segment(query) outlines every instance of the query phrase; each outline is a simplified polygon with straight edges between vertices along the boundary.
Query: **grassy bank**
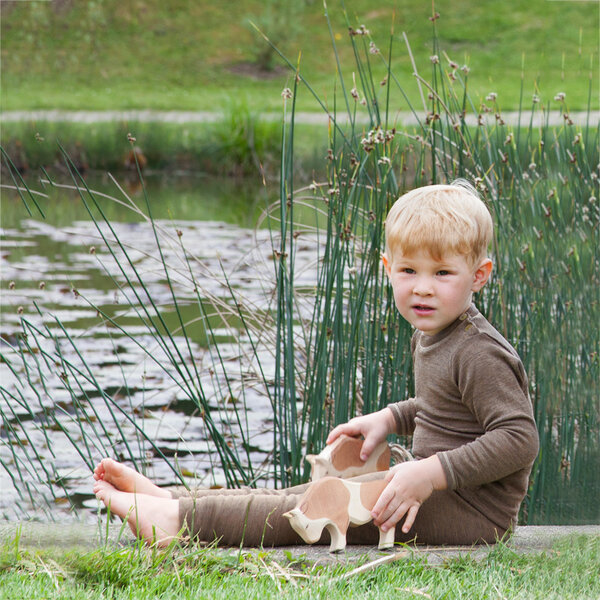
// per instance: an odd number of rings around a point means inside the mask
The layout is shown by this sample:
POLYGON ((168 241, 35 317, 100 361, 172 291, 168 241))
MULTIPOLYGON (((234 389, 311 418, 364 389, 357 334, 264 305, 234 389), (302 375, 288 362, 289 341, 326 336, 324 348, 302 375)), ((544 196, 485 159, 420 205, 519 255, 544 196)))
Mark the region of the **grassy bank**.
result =
MULTIPOLYGON (((258 110, 281 108, 281 88, 291 85, 292 77, 248 23, 252 19, 294 62, 301 52, 300 70, 322 97, 333 103, 336 58, 330 41, 334 39, 342 66, 352 62, 353 54, 341 1, 328 2, 332 30, 325 24, 323 3, 316 1, 297 2, 242 0, 227 3, 148 0, 142 3, 108 0, 83 3, 57 0, 52 2, 2 2, 2 111, 47 108, 80 109, 121 109, 134 108, 216 110, 233 97, 242 98, 258 110)), ((494 2, 487 0, 438 0, 435 4, 439 42, 453 61, 470 69, 469 83, 472 99, 481 102, 490 91, 500 93, 502 109, 518 109, 521 79, 527 82, 526 95, 537 94, 546 103, 558 92, 569 90, 569 110, 584 110, 588 101, 588 80, 597 70, 598 46, 598 4, 593 2, 553 2, 545 0, 494 2)), ((366 42, 373 41, 386 55, 393 24, 394 70, 408 88, 412 105, 420 99, 412 82, 414 70, 402 34, 406 33, 419 71, 429 73, 432 53, 432 6, 429 2, 416 3, 410 0, 381 0, 375 8, 370 0, 349 0, 345 3, 350 24, 357 29, 363 22, 369 31, 366 42)), ((317 109, 315 101, 309 95, 299 100, 298 109, 317 109)), ((386 67, 374 62, 373 78, 378 82, 386 75, 386 67)), ((406 101, 400 93, 391 96, 397 110, 407 109, 406 101)), ((341 71, 346 85, 352 88, 352 68, 341 71)), ((595 108, 598 104, 597 76, 592 95, 595 108)))
MULTIPOLYGON (((93 171, 119 173, 126 179, 137 178, 136 154, 143 173, 188 174, 245 178, 250 182, 274 181, 278 177, 281 164, 282 122, 268 120, 249 110, 247 105, 241 103, 229 108, 217 121, 210 123, 185 123, 122 121, 87 123, 56 121, 19 121, 0 124, 1 145, 17 170, 27 177, 36 179, 41 168, 58 177, 68 172, 61 148, 65 151, 79 172, 86 175, 93 171)), ((300 181, 308 181, 325 176, 324 158, 328 152, 327 125, 302 124, 295 127, 294 170, 300 181)), ((548 135, 560 138, 562 126, 537 128, 526 127, 516 154, 523 170, 530 164, 530 147, 548 135)), ((406 169, 405 153, 410 151, 411 142, 423 132, 420 126, 400 127, 395 156, 391 158, 394 169, 406 169)), ((471 137, 481 138, 479 151, 483 150, 481 139, 497 135, 503 128, 490 126, 478 129, 486 132, 483 138, 477 134, 477 128, 467 128, 471 137)), ((588 139, 597 136, 595 127, 576 127, 578 133, 588 139)), ((557 169, 561 163, 551 154, 547 159, 557 169)), ((520 121, 525 125, 530 115, 523 113, 520 121)), ((351 127, 341 125, 340 131, 351 132, 351 127)), ((1 168, 6 172, 7 163, 3 160, 1 168)), ((361 130, 365 136, 368 129, 366 125, 361 130)), ((518 126, 506 129, 519 132, 518 126)), ((557 107, 552 114, 561 113, 557 107)))
POLYGON ((345 598, 498 598, 523 600, 536 598, 584 600, 600 596, 600 580, 597 576, 600 538, 580 536, 565 539, 555 544, 552 550, 539 555, 520 555, 500 544, 481 563, 468 558, 450 559, 441 566, 429 566, 421 559, 401 559, 389 565, 382 565, 365 573, 349 575, 356 565, 323 566, 307 564, 301 556, 279 565, 268 552, 234 552, 224 554, 212 549, 194 549, 154 552, 138 548, 114 550, 106 549, 84 554, 64 551, 28 551, 6 543, 0 554, 0 598, 28 598, 32 600, 62 598, 77 600, 101 598, 121 599, 156 598, 211 598, 242 599, 283 597, 340 599, 345 598))
MULTIPOLYGON (((90 170, 137 172, 132 150, 136 152, 143 171, 190 172, 260 179, 262 175, 275 173, 279 170, 282 122, 262 119, 244 103, 229 104, 223 116, 211 123, 184 123, 120 121, 97 123, 34 121, 3 123, 0 127, 2 146, 20 172, 32 174, 42 167, 48 170, 65 171, 65 163, 60 147, 64 148, 80 172, 85 173, 90 170), (129 136, 136 138, 133 146, 129 136)), ((299 135, 299 154, 302 158, 302 171, 309 172, 319 164, 327 152, 323 126, 304 125, 299 135)))

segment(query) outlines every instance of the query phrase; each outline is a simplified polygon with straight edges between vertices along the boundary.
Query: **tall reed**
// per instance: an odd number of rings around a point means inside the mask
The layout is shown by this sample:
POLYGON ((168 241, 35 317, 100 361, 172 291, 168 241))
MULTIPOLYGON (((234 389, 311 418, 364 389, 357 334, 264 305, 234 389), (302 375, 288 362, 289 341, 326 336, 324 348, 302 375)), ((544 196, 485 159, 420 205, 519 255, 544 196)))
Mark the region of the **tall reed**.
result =
MULTIPOLYGON (((312 187, 314 209, 324 214, 322 234, 326 242, 318 262, 315 288, 304 290, 295 284, 295 250, 303 240, 295 225, 295 212, 308 190, 294 189, 293 162, 283 160, 280 212, 277 325, 281 370, 274 393, 282 421, 279 460, 281 480, 289 484, 304 478, 300 440, 306 440, 307 451, 319 450, 330 427, 362 411, 368 412, 411 395, 409 329, 397 317, 379 258, 385 213, 402 189, 464 177, 474 182, 492 210, 497 227, 492 252, 496 266, 493 280, 476 301, 492 322, 519 351, 527 369, 542 444, 521 518, 533 522, 598 520, 598 508, 590 498, 597 495, 599 485, 594 475, 600 462, 597 329, 584 324, 598 322, 598 265, 595 253, 598 218, 598 126, 575 127, 563 92, 543 102, 534 95, 527 106, 523 89, 517 122, 505 123, 497 93, 492 92, 477 106, 468 93, 468 67, 460 67, 438 47, 434 14, 430 76, 422 76, 414 65, 416 82, 422 91, 423 107, 408 106, 420 120, 414 131, 398 128, 389 101, 391 85, 405 91, 392 69, 392 34, 387 52, 380 51, 364 26, 348 26, 356 60, 351 82, 340 74, 338 94, 330 105, 320 102, 330 118, 326 182, 312 187), (373 80, 372 60, 384 61, 388 74, 381 83, 373 80), (559 112, 563 124, 550 127, 549 117, 559 112), (301 310, 305 291, 310 294, 310 311, 301 310)), ((288 94, 292 117, 284 143, 284 153, 293 156, 295 86, 288 94)), ((309 93, 314 93, 298 66, 287 61, 309 93)))

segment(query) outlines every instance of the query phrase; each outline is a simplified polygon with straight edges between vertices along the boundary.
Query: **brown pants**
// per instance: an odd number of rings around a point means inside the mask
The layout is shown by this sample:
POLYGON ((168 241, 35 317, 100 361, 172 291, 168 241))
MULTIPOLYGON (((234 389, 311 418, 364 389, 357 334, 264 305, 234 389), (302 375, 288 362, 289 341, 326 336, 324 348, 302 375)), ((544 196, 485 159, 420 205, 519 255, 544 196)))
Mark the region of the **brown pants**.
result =
MULTIPOLYGON (((179 498, 179 511, 182 528, 195 540, 209 542, 216 540, 223 546, 267 547, 304 544, 302 540, 291 527, 288 520, 282 515, 296 506, 300 497, 310 483, 281 490, 263 489, 232 489, 180 491, 172 491, 173 498, 179 498)), ((421 507, 411 530, 408 534, 401 533, 401 521, 396 527, 395 537, 397 542, 408 542, 414 540, 421 544, 438 545, 471 545, 475 543, 493 543, 504 536, 507 530, 497 526, 466 502, 455 491, 441 491, 433 493, 421 507)), ((379 540, 379 530, 371 522, 361 526, 348 528, 347 544, 360 544, 377 545, 379 540)), ((374 473, 351 479, 361 481, 383 478, 386 473, 374 473)), ((325 530, 319 543, 329 544, 329 535, 325 530)))

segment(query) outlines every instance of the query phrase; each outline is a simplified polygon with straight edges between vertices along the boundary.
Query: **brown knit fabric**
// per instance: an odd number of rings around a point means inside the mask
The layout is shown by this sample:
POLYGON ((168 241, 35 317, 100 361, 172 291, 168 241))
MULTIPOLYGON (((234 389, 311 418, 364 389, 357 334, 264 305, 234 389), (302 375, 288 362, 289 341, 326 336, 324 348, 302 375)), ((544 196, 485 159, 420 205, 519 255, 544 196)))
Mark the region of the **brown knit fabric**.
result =
MULTIPOLYGON (((281 490, 247 489, 193 490, 193 496, 176 492, 173 497, 179 497, 180 516, 183 529, 192 539, 209 542, 217 541, 221 546, 262 546, 266 547, 303 544, 302 539, 296 534, 282 514, 295 507, 309 484, 281 490)), ((434 545, 451 544, 462 544, 469 545, 479 542, 493 543, 504 536, 506 529, 498 527, 453 491, 435 492, 421 507, 411 531, 407 535, 401 532, 402 520, 396 527, 395 540, 404 543, 414 540, 418 543, 434 545)), ((370 523, 357 527, 351 527, 347 533, 347 543, 377 545, 380 531, 370 523)), ((353 482, 384 478, 385 471, 353 478, 353 482)), ((319 544, 329 544, 329 535, 325 530, 319 544)))
POLYGON ((517 353, 472 305, 459 319, 438 334, 429 337, 417 331, 411 340, 415 375, 415 398, 390 406, 396 420, 399 434, 413 434, 413 453, 418 460, 437 453, 445 472, 449 489, 453 490, 470 505, 500 527, 508 528, 515 523, 520 505, 526 493, 530 471, 538 450, 538 436, 528 391, 527 377, 517 353))

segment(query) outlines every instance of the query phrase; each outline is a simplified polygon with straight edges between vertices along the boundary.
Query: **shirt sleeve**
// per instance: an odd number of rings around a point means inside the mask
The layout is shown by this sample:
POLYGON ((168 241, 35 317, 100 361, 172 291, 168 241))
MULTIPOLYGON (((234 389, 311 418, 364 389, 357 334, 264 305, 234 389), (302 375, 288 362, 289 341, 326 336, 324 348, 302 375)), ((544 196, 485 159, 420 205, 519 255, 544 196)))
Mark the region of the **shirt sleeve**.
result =
POLYGON ((415 398, 388 405, 394 417, 396 425, 396 433, 399 435, 410 435, 413 433, 415 426, 415 418, 417 410, 417 404, 415 398))
POLYGON ((465 403, 484 432, 473 441, 453 449, 437 453, 447 477, 449 489, 468 488, 499 480, 519 470, 531 466, 538 452, 539 442, 530 399, 527 390, 527 378, 520 359, 493 339, 486 338, 483 349, 480 344, 465 344, 456 354, 453 360, 453 376, 465 403))

